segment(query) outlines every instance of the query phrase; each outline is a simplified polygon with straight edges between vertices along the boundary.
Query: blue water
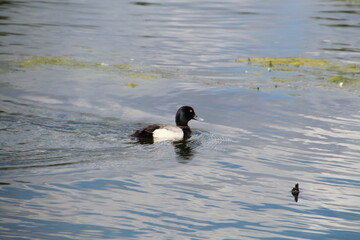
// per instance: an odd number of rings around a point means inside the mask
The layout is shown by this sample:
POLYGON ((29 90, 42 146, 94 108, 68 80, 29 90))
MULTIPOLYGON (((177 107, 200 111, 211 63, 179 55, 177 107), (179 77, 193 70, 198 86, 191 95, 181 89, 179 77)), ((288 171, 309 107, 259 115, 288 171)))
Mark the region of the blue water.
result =
POLYGON ((296 57, 325 59, 337 65, 359 65, 360 58, 359 5, 358 1, 236 1, 186 1, 171 0, 157 2, 115 1, 7 1, 0 2, 0 223, 0 239, 356 239, 360 238, 360 110, 360 88, 355 85, 340 85, 328 81, 329 72, 278 72, 234 61, 256 57, 296 57), (190 121, 193 137, 184 141, 141 144, 128 135, 152 122, 173 124, 176 110, 183 105, 191 105, 205 122, 190 121), (86 64, 65 66, 53 64, 20 65, 37 57, 61 59, 86 64), (297 182, 301 188, 297 203, 290 191, 297 182), (115 65, 128 65, 128 68, 116 68, 115 65), (275 82, 274 78, 291 79, 275 82))

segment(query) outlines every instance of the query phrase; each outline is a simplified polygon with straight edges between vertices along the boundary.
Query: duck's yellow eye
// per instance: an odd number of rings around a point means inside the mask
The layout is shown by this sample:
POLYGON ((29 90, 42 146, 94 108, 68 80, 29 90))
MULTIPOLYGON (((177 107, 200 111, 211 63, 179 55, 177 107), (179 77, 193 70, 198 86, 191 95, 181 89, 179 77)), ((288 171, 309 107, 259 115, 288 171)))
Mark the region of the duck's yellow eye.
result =
POLYGON ((189 112, 193 112, 192 108, 191 110, 190 108, 189 112))

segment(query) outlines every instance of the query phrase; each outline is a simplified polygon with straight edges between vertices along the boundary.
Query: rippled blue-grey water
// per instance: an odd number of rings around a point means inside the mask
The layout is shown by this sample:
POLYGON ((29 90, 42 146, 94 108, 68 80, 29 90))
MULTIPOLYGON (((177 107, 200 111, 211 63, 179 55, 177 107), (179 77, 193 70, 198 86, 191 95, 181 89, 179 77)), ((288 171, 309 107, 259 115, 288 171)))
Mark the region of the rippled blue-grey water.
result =
POLYGON ((256 57, 292 57, 317 58, 358 65, 360 60, 360 1, 303 0, 249 1, 245 0, 207 1, 55 1, 0 1, 0 239, 360 239, 360 89, 357 85, 343 86, 326 81, 322 75, 300 75, 296 81, 275 83, 267 80, 274 73, 240 64, 234 60, 256 57), (191 105, 206 122, 190 121, 194 136, 184 141, 141 144, 127 136, 150 122, 173 124, 175 111, 182 105, 191 105), (297 203, 290 191, 297 182, 301 188, 297 203), (35 59, 54 59, 40 64, 23 64, 35 59))

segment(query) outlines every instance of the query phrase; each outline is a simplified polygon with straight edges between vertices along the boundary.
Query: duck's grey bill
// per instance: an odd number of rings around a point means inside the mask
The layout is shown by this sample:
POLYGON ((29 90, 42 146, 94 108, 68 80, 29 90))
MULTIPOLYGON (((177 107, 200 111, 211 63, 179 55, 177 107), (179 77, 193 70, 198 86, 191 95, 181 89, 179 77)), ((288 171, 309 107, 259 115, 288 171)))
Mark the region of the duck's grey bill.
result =
POLYGON ((204 119, 197 116, 195 116, 194 119, 195 120, 203 122, 204 120, 204 119))

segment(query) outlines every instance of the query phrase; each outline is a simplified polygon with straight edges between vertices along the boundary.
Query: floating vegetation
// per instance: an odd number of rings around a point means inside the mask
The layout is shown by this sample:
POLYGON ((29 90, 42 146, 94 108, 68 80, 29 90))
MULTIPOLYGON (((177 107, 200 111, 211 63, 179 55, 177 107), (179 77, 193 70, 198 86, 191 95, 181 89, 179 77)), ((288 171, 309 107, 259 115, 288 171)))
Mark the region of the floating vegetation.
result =
POLYGON ((128 69, 132 68, 128 65, 112 65, 110 66, 116 69, 128 69))
POLYGON ((316 59, 298 58, 253 58, 245 60, 238 59, 234 61, 239 62, 246 62, 250 64, 255 64, 260 65, 263 67, 269 67, 273 68, 276 66, 286 66, 298 68, 301 67, 323 67, 328 65, 329 64, 327 60, 316 59))
POLYGON ((342 77, 340 76, 332 76, 334 77, 330 77, 328 80, 331 82, 338 83, 342 81, 342 77))
MULTIPOLYGON (((40 65, 46 65, 65 66, 82 68, 90 65, 88 64, 90 63, 85 63, 81 62, 73 61, 68 57, 60 57, 52 58, 40 57, 36 57, 36 58, 25 60, 19 63, 19 66, 22 67, 36 67, 40 65)), ((98 64, 92 64, 91 65, 95 66, 98 64)))
POLYGON ((322 59, 296 58, 250 58, 248 59, 238 59, 234 62, 242 63, 246 63, 249 65, 257 67, 265 68, 269 71, 277 72, 277 77, 270 77, 270 81, 277 83, 290 83, 299 80, 300 78, 319 79, 326 79, 330 83, 334 83, 340 86, 360 86, 360 66, 353 64, 342 64, 344 65, 334 64, 330 61, 322 59), (295 72, 298 74, 290 74, 295 72), (282 79, 286 77, 286 81, 282 79))
POLYGON ((328 80, 329 82, 337 84, 341 87, 350 85, 353 86, 360 86, 360 78, 359 76, 355 77, 353 77, 345 75, 334 75, 336 76, 329 77, 328 80))
POLYGON ((290 83, 290 81, 286 79, 283 79, 274 77, 270 79, 272 80, 271 81, 275 83, 290 83))
POLYGON ((127 77, 133 79, 147 79, 149 80, 156 79, 156 77, 151 75, 141 74, 130 74, 132 75, 128 75, 127 77))
POLYGON ((260 91, 260 87, 251 87, 248 89, 253 90, 260 91))
MULTIPOLYGON (((128 65, 113 65, 105 63, 84 62, 80 61, 75 61, 69 57, 63 56, 61 57, 54 57, 50 58, 46 57, 36 57, 19 62, 17 66, 24 68, 36 68, 42 66, 57 66, 70 68, 81 69, 90 69, 102 71, 116 71, 114 72, 120 71, 121 75, 119 76, 123 79, 132 79, 151 80, 159 78, 158 74, 150 75, 134 69, 128 65)), ((138 86, 137 84, 131 82, 123 85, 127 87, 134 88, 138 86)))
POLYGON ((138 85, 134 83, 133 83, 129 83, 125 86, 132 88, 134 88, 138 85))
POLYGON ((40 65, 60 66, 76 68, 86 68, 104 70, 125 69, 130 69, 130 65, 113 65, 102 63, 82 62, 73 60, 68 57, 55 57, 51 58, 43 57, 36 57, 31 59, 25 60, 19 63, 20 68, 21 67, 28 68, 42 66, 40 65))

